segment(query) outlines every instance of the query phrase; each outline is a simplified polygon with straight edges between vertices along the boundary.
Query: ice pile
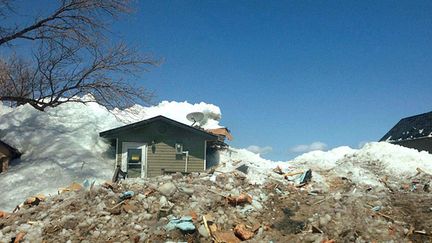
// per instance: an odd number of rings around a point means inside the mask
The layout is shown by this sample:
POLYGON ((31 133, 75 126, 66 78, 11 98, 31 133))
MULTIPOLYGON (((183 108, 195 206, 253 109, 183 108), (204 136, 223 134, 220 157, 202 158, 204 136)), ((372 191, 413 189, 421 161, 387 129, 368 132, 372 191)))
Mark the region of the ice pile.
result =
POLYGON ((248 178, 252 184, 262 184, 267 181, 274 175, 269 172, 278 165, 284 172, 312 169, 314 174, 313 181, 317 183, 324 183, 334 177, 346 177, 356 183, 374 186, 382 186, 381 180, 384 175, 395 181, 402 181, 416 174, 418 168, 425 171, 432 172, 432 155, 424 151, 420 152, 416 150, 384 142, 372 142, 366 144, 360 149, 353 149, 346 146, 338 147, 328 151, 313 151, 299 156, 290 161, 284 162, 280 161, 276 162, 264 159, 258 155, 244 149, 237 149, 233 148, 221 154, 221 160, 224 164, 218 170, 221 172, 231 171, 243 165, 248 166, 248 178))

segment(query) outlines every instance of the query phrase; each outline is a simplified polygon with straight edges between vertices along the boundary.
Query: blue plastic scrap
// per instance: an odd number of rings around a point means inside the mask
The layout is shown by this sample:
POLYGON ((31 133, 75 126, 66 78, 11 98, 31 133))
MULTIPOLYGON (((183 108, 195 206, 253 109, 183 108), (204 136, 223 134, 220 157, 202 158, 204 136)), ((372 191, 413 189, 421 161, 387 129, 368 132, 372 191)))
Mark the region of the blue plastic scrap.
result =
POLYGON ((83 187, 86 189, 89 189, 91 185, 95 183, 95 180, 92 180, 91 182, 87 179, 85 179, 83 183, 83 187))
POLYGON ((376 212, 380 211, 383 207, 381 206, 376 206, 371 209, 376 212))
POLYGON ((170 231, 176 228, 180 229, 182 231, 193 231, 196 229, 194 224, 192 222, 192 217, 190 216, 184 216, 180 218, 171 217, 169 223, 165 226, 165 230, 170 231))
POLYGON ((125 193, 124 191, 120 197, 120 199, 121 201, 132 198, 134 196, 134 192, 132 191, 126 191, 125 193))
POLYGON ((83 183, 84 188, 88 188, 90 185, 90 183, 88 179, 85 179, 83 183))

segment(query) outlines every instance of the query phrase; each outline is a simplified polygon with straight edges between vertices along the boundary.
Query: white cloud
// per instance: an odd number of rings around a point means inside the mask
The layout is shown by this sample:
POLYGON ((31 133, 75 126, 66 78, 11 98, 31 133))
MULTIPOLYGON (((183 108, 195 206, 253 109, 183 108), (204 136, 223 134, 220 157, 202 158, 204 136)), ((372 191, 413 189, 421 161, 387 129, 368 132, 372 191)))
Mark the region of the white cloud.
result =
POLYGON ((327 146, 326 144, 322 142, 317 141, 307 145, 301 144, 302 145, 297 145, 289 149, 290 152, 295 153, 304 153, 312 151, 320 150, 324 150, 328 147, 327 146))
POLYGON ((246 148, 247 150, 257 154, 266 154, 272 151, 273 149, 272 147, 268 146, 261 147, 256 145, 252 145, 246 148))

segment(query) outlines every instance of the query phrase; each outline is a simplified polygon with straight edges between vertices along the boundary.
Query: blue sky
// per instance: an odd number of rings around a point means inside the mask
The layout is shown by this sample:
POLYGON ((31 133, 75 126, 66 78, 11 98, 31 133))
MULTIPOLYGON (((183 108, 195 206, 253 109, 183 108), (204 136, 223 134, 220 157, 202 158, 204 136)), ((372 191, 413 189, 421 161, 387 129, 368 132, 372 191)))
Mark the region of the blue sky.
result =
MULTIPOLYGON (((231 129, 235 138, 231 145, 239 148, 254 145, 272 150, 262 156, 276 160, 286 160, 298 155, 291 149, 298 145, 311 145, 328 149, 338 146, 348 145, 355 148, 364 141, 377 141, 401 118, 431 110, 432 44, 432 1, 303 1, 137 1, 135 14, 122 19, 113 26, 117 36, 145 53, 150 53, 164 60, 163 64, 143 76, 142 84, 156 91, 158 98, 154 101, 169 100, 212 103, 222 108, 222 123, 231 129)), ((308 150, 309 146, 297 147, 297 152, 308 150)))
MULTIPOLYGON (((402 117, 424 112, 431 111, 432 43, 432 1, 143 1, 138 4, 135 14, 117 24, 115 28, 125 40, 141 49, 164 59, 164 64, 146 74, 141 82, 157 92, 158 100, 170 100, 213 103, 221 108, 223 116, 222 123, 231 129, 235 137, 232 146, 245 147, 252 145, 273 148, 264 157, 277 160, 286 160, 296 155, 291 149, 300 144, 307 145, 317 142, 325 143, 327 149, 343 145, 358 147, 359 143, 378 140, 402 117)), ((309 146, 302 146, 295 151, 307 150, 309 146)))

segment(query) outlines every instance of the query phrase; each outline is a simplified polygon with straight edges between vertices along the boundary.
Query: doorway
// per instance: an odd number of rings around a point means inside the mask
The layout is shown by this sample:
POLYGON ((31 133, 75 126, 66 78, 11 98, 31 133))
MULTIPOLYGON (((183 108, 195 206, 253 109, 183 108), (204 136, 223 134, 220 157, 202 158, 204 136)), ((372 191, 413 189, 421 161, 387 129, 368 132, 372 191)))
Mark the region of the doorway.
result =
POLYGON ((147 157, 146 159, 147 151, 147 146, 145 143, 127 142, 122 142, 122 170, 127 172, 127 178, 145 178, 147 175, 147 157))

